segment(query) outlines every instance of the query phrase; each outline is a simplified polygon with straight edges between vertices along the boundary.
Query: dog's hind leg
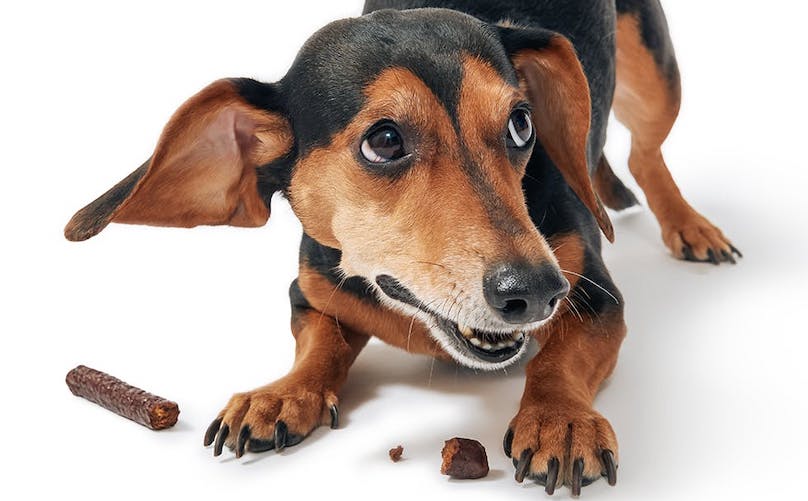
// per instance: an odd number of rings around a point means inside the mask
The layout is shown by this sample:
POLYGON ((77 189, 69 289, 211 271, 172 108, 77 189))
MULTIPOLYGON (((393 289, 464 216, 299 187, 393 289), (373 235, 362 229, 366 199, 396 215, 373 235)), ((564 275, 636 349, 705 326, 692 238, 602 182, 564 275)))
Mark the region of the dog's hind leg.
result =
POLYGON ((616 88, 613 106, 616 117, 631 130, 632 142, 629 163, 630 170, 647 197, 648 204, 661 226, 663 240, 677 258, 697 261, 734 262, 733 254, 741 255, 720 230, 688 204, 675 183, 663 159, 661 148, 679 113, 681 92, 679 73, 664 14, 658 0, 618 0, 616 71, 616 88))
POLYGON ((339 424, 338 394, 356 357, 368 341, 368 336, 356 333, 340 325, 335 318, 325 315, 308 304, 295 281, 290 290, 292 302, 292 331, 296 339, 295 362, 289 373, 277 381, 254 390, 234 395, 207 430, 204 441, 205 446, 214 444, 214 455, 219 456, 225 444, 240 457, 245 451, 261 452, 273 449, 280 451, 285 447, 296 445, 320 425, 329 425, 335 429, 339 424))
POLYGON ((593 177, 593 185, 602 202, 609 208, 613 210, 620 211, 636 205, 639 203, 634 194, 628 187, 626 187, 613 171, 605 155, 602 155, 593 177))

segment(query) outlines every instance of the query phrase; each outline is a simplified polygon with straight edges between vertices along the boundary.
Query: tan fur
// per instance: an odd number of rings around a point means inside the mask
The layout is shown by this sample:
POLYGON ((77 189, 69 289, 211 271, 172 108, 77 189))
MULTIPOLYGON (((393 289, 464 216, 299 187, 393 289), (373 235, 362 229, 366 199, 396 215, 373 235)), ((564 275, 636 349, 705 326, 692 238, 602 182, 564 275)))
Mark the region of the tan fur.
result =
POLYGON ((461 128, 466 144, 488 182, 502 203, 499 216, 508 217, 519 230, 507 232, 493 224, 481 198, 462 169, 461 143, 446 111, 424 82, 404 68, 389 68, 366 88, 367 104, 343 131, 335 135, 330 144, 314 150, 297 163, 289 191, 289 199, 306 232, 320 243, 342 250, 341 269, 348 275, 360 275, 372 280, 380 274, 391 274, 434 310, 442 314, 451 308, 462 321, 481 317, 479 312, 488 309, 482 294, 482 280, 485 270, 496 261, 526 259, 535 262, 553 258, 546 243, 530 221, 521 190, 521 173, 511 164, 503 147, 499 155, 491 152, 490 141, 501 141, 513 103, 519 100, 518 90, 508 86, 484 63, 467 58, 459 108, 461 128), (414 157, 412 167, 400 179, 390 180, 368 171, 356 154, 365 131, 380 119, 389 119, 418 132, 417 137, 408 136, 414 157), (495 116, 492 122, 481 124, 479 116, 495 116))
POLYGON ((732 253, 730 244, 721 231, 695 210, 686 202, 674 181, 663 159, 661 148, 678 115, 681 95, 679 80, 669 81, 663 76, 652 55, 643 44, 637 18, 632 15, 623 15, 618 18, 616 67, 617 83, 613 105, 616 117, 629 128, 632 134, 632 143, 629 165, 631 172, 646 195, 650 207, 660 224, 664 242, 676 257, 682 258, 685 244, 689 245, 697 259, 706 260, 711 249, 718 256, 721 252, 732 253))
POLYGON ((569 185, 595 217, 604 234, 612 242, 614 238, 613 228, 606 212, 594 191, 589 175, 586 153, 586 148, 590 124, 591 106, 589 87, 581 65, 569 40, 557 35, 547 48, 540 50, 526 49, 513 56, 513 62, 525 91, 529 97, 534 110, 533 115, 537 135, 548 154, 559 169, 569 185))

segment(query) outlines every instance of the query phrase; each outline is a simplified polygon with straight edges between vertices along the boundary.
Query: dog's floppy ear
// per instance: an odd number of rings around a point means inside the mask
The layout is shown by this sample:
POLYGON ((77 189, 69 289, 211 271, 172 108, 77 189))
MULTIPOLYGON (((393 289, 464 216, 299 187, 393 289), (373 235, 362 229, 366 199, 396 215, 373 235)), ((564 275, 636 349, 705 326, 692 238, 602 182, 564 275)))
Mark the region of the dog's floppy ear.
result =
POLYGON ((591 102, 588 82, 571 42, 560 34, 546 30, 510 27, 498 27, 500 38, 517 73, 521 86, 526 93, 533 109, 532 115, 538 139, 569 185, 595 217, 603 233, 611 242, 614 238, 613 226, 593 187, 589 174, 587 152, 591 112, 591 102))
POLYGON ((259 167, 271 169, 270 163, 287 156, 293 148, 293 134, 289 121, 281 110, 277 88, 272 84, 264 84, 248 79, 218 80, 188 100, 177 110, 165 127, 151 158, 135 171, 96 200, 76 213, 65 228, 66 239, 74 241, 85 240, 95 235, 111 222, 182 227, 229 224, 234 226, 255 227, 264 225, 269 217, 269 193, 259 193, 259 167))

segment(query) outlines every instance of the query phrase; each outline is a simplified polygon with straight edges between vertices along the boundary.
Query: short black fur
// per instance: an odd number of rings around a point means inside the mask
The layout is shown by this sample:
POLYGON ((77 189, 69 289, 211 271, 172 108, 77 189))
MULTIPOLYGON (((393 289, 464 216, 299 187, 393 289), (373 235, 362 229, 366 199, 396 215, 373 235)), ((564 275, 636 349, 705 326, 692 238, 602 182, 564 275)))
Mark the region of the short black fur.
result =
POLYGON ((413 12, 406 15, 396 11, 386 10, 358 18, 339 21, 330 24, 314 35, 304 46, 287 74, 280 83, 280 88, 285 97, 300 153, 304 155, 313 148, 325 144, 354 118, 365 102, 364 88, 386 68, 399 67, 410 70, 428 85, 451 116, 456 117, 459 94, 459 83, 462 79, 461 54, 468 53, 497 63, 495 67, 507 81, 515 83, 515 74, 494 31, 475 18, 437 10, 413 12))

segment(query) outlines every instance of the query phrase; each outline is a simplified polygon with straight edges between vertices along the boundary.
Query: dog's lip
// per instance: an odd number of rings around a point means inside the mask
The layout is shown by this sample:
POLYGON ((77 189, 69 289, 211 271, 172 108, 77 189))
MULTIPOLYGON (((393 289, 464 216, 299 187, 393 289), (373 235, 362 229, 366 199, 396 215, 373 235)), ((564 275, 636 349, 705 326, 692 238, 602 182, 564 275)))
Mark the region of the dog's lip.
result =
POLYGON ((516 331, 511 334, 502 334, 486 332, 475 329, 469 328, 471 335, 468 337, 462 334, 459 324, 431 312, 425 311, 436 319, 439 326, 443 331, 453 336, 458 343, 477 358, 490 363, 499 363, 509 360, 519 354, 525 341, 524 332, 516 331), (476 341, 480 345, 475 344, 472 340, 476 341), (490 349, 483 348, 490 345, 490 349))
POLYGON ((457 346, 464 349, 466 353, 484 362, 495 363, 505 362, 519 354, 525 341, 524 333, 520 331, 514 331, 508 334, 488 332, 464 326, 462 330, 467 331, 465 336, 458 324, 430 310, 416 296, 393 277, 388 275, 378 275, 375 282, 383 292, 392 299, 400 301, 416 308, 428 314, 435 319, 438 327, 455 340, 457 346))

